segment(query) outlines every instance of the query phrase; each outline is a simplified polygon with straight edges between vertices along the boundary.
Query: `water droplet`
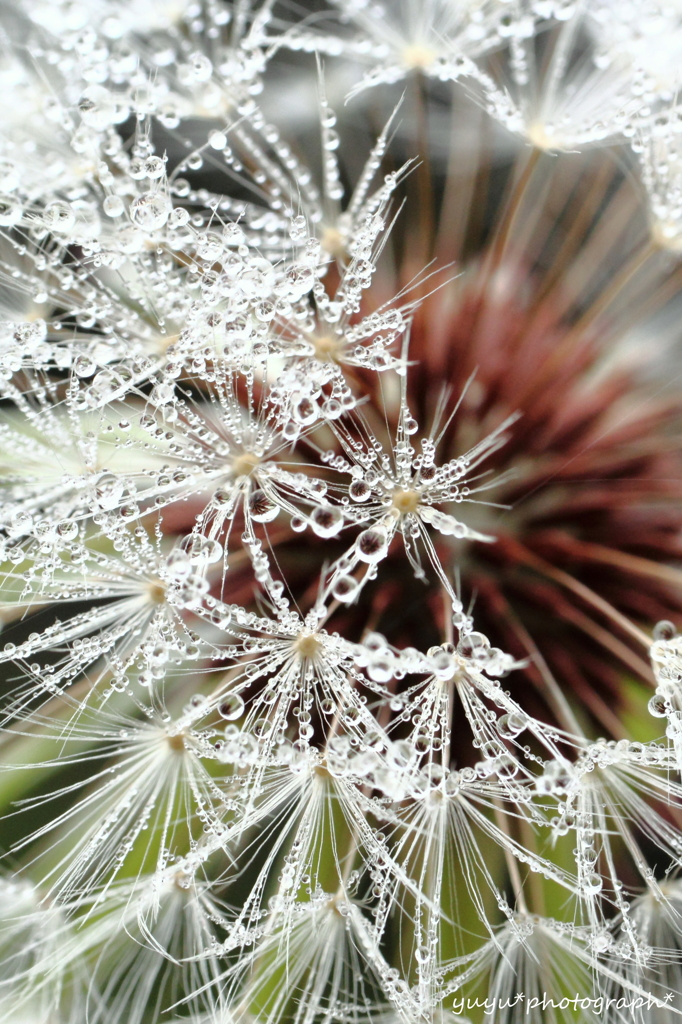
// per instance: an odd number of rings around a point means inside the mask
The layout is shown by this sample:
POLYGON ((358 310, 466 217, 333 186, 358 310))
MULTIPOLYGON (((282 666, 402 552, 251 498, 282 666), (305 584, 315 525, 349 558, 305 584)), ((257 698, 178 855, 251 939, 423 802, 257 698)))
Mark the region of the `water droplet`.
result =
POLYGON ((395 665, 393 658, 384 655, 370 660, 367 665, 367 672, 370 678, 376 682, 385 683, 392 679, 395 665))
POLYGON ((293 406, 292 413, 297 422, 304 426, 313 423, 318 417, 319 409, 316 403, 312 401, 308 396, 302 398, 293 406))
POLYGON ((96 369, 96 364, 92 358, 88 355, 83 354, 77 358, 73 365, 73 369, 76 374, 81 377, 87 377, 93 375, 96 369))
POLYGON ((312 511, 310 518, 311 525, 315 534, 323 538, 328 538, 334 536, 339 533, 343 526, 344 519, 342 511, 334 506, 319 506, 312 511))
POLYGON ((497 723, 497 730, 500 735, 505 738, 514 738, 526 728, 528 724, 528 720, 524 715, 514 712, 501 716, 497 723))
POLYGON ((135 199, 130 207, 130 215, 134 224, 145 231, 155 231, 165 224, 169 216, 171 208, 168 200, 161 193, 147 192, 135 199))
POLYGON ((213 564, 221 559, 223 552, 223 547, 217 540, 208 538, 197 534, 192 534, 184 538, 180 546, 180 550, 184 552, 189 562, 194 565, 200 565, 213 564))
POLYGON ((22 207, 17 200, 9 196, 0 195, 0 226, 10 226, 20 222, 22 215, 22 207))
POLYGON ((99 130, 104 129, 115 123, 120 123, 127 114, 127 110, 111 92, 102 86, 94 84, 85 89, 78 103, 78 109, 83 123, 89 127, 99 130))
POLYGON ((458 652, 464 657, 479 660, 486 660, 490 647, 490 643, 488 639, 484 634, 474 631, 460 641, 458 648, 458 652))
POLYGON ((239 719, 243 714, 245 705, 241 695, 234 693, 230 693, 225 696, 218 708, 221 717, 229 721, 233 721, 239 719))
POLYGON ((49 204, 45 209, 43 216, 43 222, 48 229, 55 232, 67 232, 72 229, 76 222, 76 218, 73 210, 69 203, 60 201, 56 201, 49 204))
POLYGON ((367 500, 371 493, 371 489, 367 483, 361 479, 353 481, 350 485, 349 490, 349 494, 352 499, 357 502, 363 502, 367 500))
POLYGON ((165 163, 159 156, 151 156, 146 159, 143 166, 145 174, 147 177, 153 180, 161 178, 165 171, 165 163))
POLYGON ((108 195, 103 202, 103 209, 105 214, 110 217, 115 218, 121 216, 124 211, 124 205, 122 200, 119 196, 113 195, 108 195))
POLYGON ((665 641, 673 639, 677 636, 677 629, 673 623, 667 620, 662 620, 655 625, 653 632, 654 639, 658 641, 661 640, 665 641))
POLYGON ((588 875, 583 881, 581 885, 581 890, 584 895, 594 895, 601 891, 602 887, 602 879, 600 875, 594 872, 588 875))
POLYGON ((94 490, 94 502, 99 508, 107 510, 115 508, 119 502, 124 490, 124 483, 120 478, 110 473, 105 473, 100 476, 95 485, 94 490))
POLYGON ((379 527, 371 527, 360 534, 357 540, 356 545, 357 554, 360 559, 368 563, 377 562, 384 558, 387 552, 388 544, 388 537, 386 531, 379 527))
POLYGON ((668 703, 665 697, 661 694, 656 693, 652 696, 648 702, 648 709, 650 714, 655 717, 660 718, 665 718, 668 710, 668 703))
POLYGON ((18 167, 13 161, 6 159, 0 159, 0 185, 5 192, 11 192, 20 184, 20 173, 18 167))
POLYGON ((276 518, 279 512, 279 506, 274 503, 262 490, 259 489, 252 492, 249 498, 249 511, 251 518, 257 522, 271 522, 276 518))
POLYGON ((358 583, 353 577, 346 575, 341 575, 335 581, 332 588, 332 594, 334 598, 342 602, 349 603, 355 598, 358 590, 358 583))
POLYGON ((184 226, 189 222, 190 218, 189 211, 183 207, 175 207, 169 215, 169 227, 176 228, 184 226))
POLYGON ((225 149, 227 145, 227 137, 224 132, 216 130, 209 132, 208 141, 210 146, 214 149, 220 151, 225 149))
POLYGON ((307 227, 306 218, 302 215, 297 215, 292 219, 290 229, 290 236, 293 241, 303 241, 307 235, 307 227))

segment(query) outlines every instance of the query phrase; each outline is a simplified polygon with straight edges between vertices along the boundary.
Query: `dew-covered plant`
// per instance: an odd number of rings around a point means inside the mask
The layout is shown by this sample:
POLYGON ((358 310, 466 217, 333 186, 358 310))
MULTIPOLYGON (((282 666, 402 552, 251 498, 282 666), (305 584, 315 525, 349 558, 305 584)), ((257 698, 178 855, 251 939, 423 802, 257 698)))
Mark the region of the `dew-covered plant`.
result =
POLYGON ((599 1021, 668 1024, 682 1015, 682 743, 682 412, 677 318, 682 291, 682 163, 680 158, 682 7, 676 0, 594 0, 320 0, 17 0, 0 3, 0 485, 1 752, 0 1011, 13 1024, 423 1024, 599 1021))

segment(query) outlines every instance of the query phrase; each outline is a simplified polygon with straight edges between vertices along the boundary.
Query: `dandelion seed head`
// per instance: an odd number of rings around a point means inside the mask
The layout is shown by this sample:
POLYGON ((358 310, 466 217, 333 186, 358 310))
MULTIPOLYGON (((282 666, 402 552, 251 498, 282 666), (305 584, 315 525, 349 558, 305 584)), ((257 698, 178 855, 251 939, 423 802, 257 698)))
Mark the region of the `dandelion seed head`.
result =
POLYGON ((296 639, 294 643, 294 649, 301 660, 315 662, 320 655, 321 644, 319 638, 314 634, 308 634, 302 633, 296 639))
POLYGON ((181 732, 174 732, 176 733, 167 732, 166 740, 170 749, 175 753, 184 753, 185 747, 185 735, 181 732))
POLYGON ((418 491, 414 490, 407 490, 397 489, 393 492, 392 501, 392 507, 399 515, 414 514, 418 508, 420 503, 420 495, 418 491))
POLYGON ((675 6, 431 0, 369 3, 338 0, 299 9, 269 0, 22 2, 0 10, 0 82, 9 100, 0 114, 0 545, 3 798, 8 874, 0 879, 0 1003, 8 1018, 50 1024, 151 1024, 171 1017, 199 1024, 466 1021, 465 996, 487 992, 506 1022, 541 1016, 512 1000, 571 992, 679 993, 682 725, 680 619, 679 403, 665 353, 656 318, 679 290, 676 256, 680 202, 676 60, 679 14, 675 6), (646 354, 635 361, 624 339, 637 317, 645 324, 646 354))
POLYGON ((402 53, 402 62, 407 70, 428 70, 437 58, 437 52, 424 45, 414 44, 405 47, 402 53))
POLYGON ((338 339, 328 335, 313 337, 313 344, 316 358, 323 362, 336 362, 341 354, 342 347, 338 339))
POLYGON ((234 478, 245 477, 251 476, 260 464, 260 458, 253 453, 247 451, 235 456, 231 465, 231 473, 234 478))
POLYGON ((153 581, 148 584, 148 598, 150 602, 155 605, 162 605, 167 599, 167 588, 165 584, 160 581, 153 581))

